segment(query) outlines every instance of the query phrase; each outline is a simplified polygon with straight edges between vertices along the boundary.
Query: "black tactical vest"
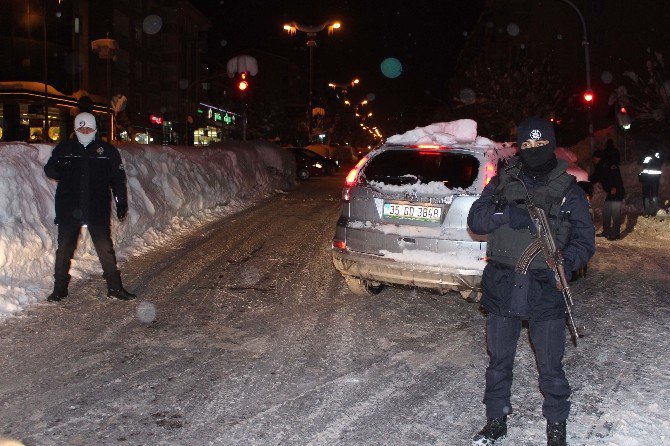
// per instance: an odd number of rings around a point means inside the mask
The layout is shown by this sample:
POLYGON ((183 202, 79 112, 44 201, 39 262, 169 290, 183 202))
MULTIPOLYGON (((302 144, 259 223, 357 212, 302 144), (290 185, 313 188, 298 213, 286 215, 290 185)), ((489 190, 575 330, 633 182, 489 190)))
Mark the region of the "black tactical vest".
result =
MULTIPOLYGON (((526 183, 533 203, 544 210, 547 216, 557 246, 560 250, 565 246, 569 238, 571 226, 569 222, 569 214, 561 213, 561 208, 565 195, 570 187, 576 181, 575 177, 566 172, 567 164, 564 160, 558 160, 558 165, 548 174, 546 182, 538 181, 531 187, 526 183)), ((506 223, 488 235, 487 256, 489 260, 511 266, 515 266, 522 253, 534 239, 529 229, 517 230, 510 228, 506 223)), ((512 203, 521 208, 527 208, 527 195, 520 181, 514 178, 519 172, 519 165, 514 165, 507 171, 501 168, 498 173, 500 182, 494 192, 493 201, 501 206, 507 203, 512 203)), ((530 264, 530 269, 539 269, 548 268, 544 254, 540 252, 530 264)))

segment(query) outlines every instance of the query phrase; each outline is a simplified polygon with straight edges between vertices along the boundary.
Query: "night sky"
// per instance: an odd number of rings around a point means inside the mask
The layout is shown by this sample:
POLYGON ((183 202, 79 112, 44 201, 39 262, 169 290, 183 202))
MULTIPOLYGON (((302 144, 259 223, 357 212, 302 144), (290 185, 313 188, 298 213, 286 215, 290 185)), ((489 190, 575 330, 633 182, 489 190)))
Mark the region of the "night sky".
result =
POLYGON ((466 39, 465 33, 471 31, 483 7, 484 0, 342 0, 338 1, 274 0, 200 0, 192 2, 211 19, 213 25, 209 33, 209 54, 219 57, 224 64, 232 56, 251 48, 263 50, 286 57, 308 73, 308 53, 305 45, 306 34, 299 32, 291 37, 282 28, 283 24, 292 21, 305 25, 318 25, 329 20, 340 20, 343 27, 330 37, 325 30, 318 34, 315 56, 315 85, 325 86, 329 82, 345 83, 356 77, 361 78, 361 84, 351 91, 352 99, 359 99, 372 92, 377 99, 369 105, 379 120, 377 124, 387 131, 396 131, 397 122, 389 121, 387 117, 410 116, 420 109, 432 108, 446 99, 447 80, 453 74, 457 58, 466 39), (397 79, 385 78, 380 69, 381 62, 387 57, 397 58, 402 64, 403 72, 397 79))

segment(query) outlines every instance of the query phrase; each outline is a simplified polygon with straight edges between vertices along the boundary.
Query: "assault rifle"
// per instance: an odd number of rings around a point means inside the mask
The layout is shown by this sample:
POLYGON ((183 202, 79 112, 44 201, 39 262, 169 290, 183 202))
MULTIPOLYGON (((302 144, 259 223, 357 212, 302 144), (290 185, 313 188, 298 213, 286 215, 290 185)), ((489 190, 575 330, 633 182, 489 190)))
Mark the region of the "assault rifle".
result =
POLYGON ((517 273, 526 274, 529 267, 534 258, 541 252, 544 254, 547 264, 554 272, 558 289, 562 292, 566 308, 569 323, 574 345, 577 346, 577 339, 580 337, 575 324, 572 313, 573 301, 573 295, 565 273, 563 256, 561 250, 557 248, 545 211, 541 208, 534 205, 525 183, 519 174, 518 176, 513 176, 516 180, 520 181, 526 193, 528 211, 536 229, 535 239, 523 252, 516 265, 515 270, 517 273))

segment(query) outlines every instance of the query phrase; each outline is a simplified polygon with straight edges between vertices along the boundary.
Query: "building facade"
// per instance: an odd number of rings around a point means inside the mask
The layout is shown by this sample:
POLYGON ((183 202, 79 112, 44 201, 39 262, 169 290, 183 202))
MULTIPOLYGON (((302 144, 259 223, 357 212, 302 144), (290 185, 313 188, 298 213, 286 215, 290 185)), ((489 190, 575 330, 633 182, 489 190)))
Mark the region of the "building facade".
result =
MULTIPOLYGON (((49 2, 41 0, 3 0, 3 12, 0 16, 0 57, 7 62, 0 66, 0 82, 24 83, 33 82, 46 83, 62 96, 76 98, 85 92, 100 106, 109 107, 115 95, 116 131, 128 139, 140 136, 143 142, 192 143, 192 132, 198 125, 197 109, 200 102, 212 100, 212 94, 220 94, 225 88, 214 82, 201 82, 213 68, 202 61, 206 48, 206 34, 211 25, 207 17, 186 0, 68 0, 49 2)), ((2 124, 4 129, 15 121, 16 104, 25 102, 26 95, 14 99, 5 91, 2 124)), ((29 127, 39 128, 39 113, 33 113, 29 127)), ((38 105, 30 104, 30 110, 37 112, 38 105)), ((44 115, 53 116, 50 107, 44 115)), ((14 133, 5 129, 5 135, 14 133)), ((27 103, 22 107, 28 112, 27 103)))

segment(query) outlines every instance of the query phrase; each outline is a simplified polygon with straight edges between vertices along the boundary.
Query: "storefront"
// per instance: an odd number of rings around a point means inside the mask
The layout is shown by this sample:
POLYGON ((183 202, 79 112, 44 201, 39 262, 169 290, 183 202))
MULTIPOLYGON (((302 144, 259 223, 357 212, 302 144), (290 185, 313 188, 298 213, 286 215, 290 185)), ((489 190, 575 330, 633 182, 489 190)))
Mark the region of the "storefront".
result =
MULTIPOLYGON (((56 143, 68 137, 72 131, 73 111, 77 105, 77 100, 73 97, 64 95, 51 87, 44 94, 44 84, 32 82, 0 82, 0 142, 13 141, 20 141, 36 143, 56 143)), ((100 104, 93 104, 93 112, 98 121, 99 133, 102 138, 114 140, 113 131, 110 138, 110 131, 113 127, 114 118, 110 108, 100 104)))
POLYGON ((207 146, 228 138, 231 132, 241 121, 241 117, 239 114, 207 104, 200 103, 197 112, 197 118, 196 122, 200 124, 194 131, 194 146, 207 146))

